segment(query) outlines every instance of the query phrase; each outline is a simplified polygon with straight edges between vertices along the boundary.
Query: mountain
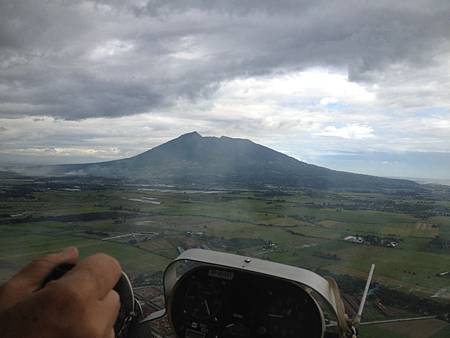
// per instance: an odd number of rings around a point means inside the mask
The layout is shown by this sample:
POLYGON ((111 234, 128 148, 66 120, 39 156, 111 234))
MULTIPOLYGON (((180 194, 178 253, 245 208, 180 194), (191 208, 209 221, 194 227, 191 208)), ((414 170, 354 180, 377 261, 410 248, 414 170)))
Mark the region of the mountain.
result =
POLYGON ((305 163, 264 146, 256 144, 249 140, 226 137, 203 137, 195 131, 179 137, 136 156, 124 159, 98 163, 48 166, 35 169, 35 173, 40 172, 49 175, 84 175, 126 179, 127 180, 163 184, 215 186, 245 187, 256 186, 275 186, 313 188, 323 189, 327 188, 364 190, 402 189, 415 190, 420 186, 416 183, 408 180, 392 179, 337 171, 305 163))

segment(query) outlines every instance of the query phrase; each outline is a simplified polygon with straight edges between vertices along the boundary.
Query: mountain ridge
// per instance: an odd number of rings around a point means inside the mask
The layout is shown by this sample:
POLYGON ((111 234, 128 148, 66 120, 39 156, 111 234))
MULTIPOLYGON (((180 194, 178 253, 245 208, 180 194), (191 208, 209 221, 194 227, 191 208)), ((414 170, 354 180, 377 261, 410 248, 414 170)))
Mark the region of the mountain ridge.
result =
POLYGON ((49 175, 69 175, 96 176, 157 183, 186 185, 193 184, 207 186, 271 186, 325 189, 329 188, 340 189, 367 190, 406 189, 413 190, 419 188, 419 184, 407 180, 395 179, 338 171, 303 162, 292 157, 246 139, 226 137, 205 137, 194 131, 178 137, 132 157, 104 162, 81 164, 72 164, 49 166, 45 167, 49 175))

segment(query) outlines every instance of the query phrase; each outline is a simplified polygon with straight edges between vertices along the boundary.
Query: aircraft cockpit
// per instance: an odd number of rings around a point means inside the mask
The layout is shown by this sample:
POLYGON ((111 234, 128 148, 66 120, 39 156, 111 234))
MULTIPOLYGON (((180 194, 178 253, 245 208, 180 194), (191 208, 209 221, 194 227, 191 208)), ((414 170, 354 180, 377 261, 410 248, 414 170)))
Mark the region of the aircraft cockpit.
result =
MULTIPOLYGON (((355 318, 349 319, 345 312, 342 300, 336 282, 332 279, 327 279, 309 270, 264 260, 220 252, 200 249, 191 249, 184 252, 169 264, 165 270, 163 279, 165 308, 144 317, 141 305, 134 294, 132 285, 125 272, 115 288, 121 299, 121 308, 115 327, 116 338, 151 338, 154 321, 166 316, 177 338, 332 338, 357 337, 357 327, 374 270, 372 266, 361 303, 360 310, 355 318)), ((60 278, 71 266, 59 267, 48 280, 60 278)))

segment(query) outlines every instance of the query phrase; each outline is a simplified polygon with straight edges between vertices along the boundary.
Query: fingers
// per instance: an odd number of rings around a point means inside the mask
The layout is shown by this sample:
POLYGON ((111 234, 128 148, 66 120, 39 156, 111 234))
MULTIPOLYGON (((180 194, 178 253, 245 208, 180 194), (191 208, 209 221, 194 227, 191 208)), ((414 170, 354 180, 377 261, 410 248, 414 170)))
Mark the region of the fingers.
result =
POLYGON ((78 291, 88 297, 94 297, 97 299, 102 299, 111 291, 118 281, 121 275, 122 269, 117 260, 110 256, 103 254, 96 254, 85 259, 80 262, 71 270, 62 277, 59 281, 61 283, 74 286, 75 284, 78 291))
POLYGON ((101 317, 100 319, 105 325, 105 338, 115 338, 114 329, 114 325, 120 310, 120 299, 119 295, 116 291, 112 290, 100 301, 100 308, 99 313, 101 317))
MULTIPOLYGON (((94 337, 115 338, 114 325, 120 310, 120 296, 113 289, 120 277, 122 270, 120 264, 112 257, 102 254, 91 256, 77 263, 73 268, 60 278, 51 282, 45 287, 41 287, 44 280, 56 267, 64 263, 75 264, 78 257, 78 249, 71 247, 61 252, 38 259, 27 266, 15 276, 0 289, 6 296, 0 292, 1 306, 6 310, 14 306, 22 304, 26 307, 30 304, 34 314, 30 317, 31 322, 36 324, 38 328, 43 329, 40 320, 48 314, 49 322, 60 332, 72 332, 74 337, 94 337), (37 317, 35 316, 37 308, 39 313, 37 317), (26 298, 30 302, 23 302, 26 298), (67 326, 72 329, 67 331, 67 326), (7 299, 9 294, 11 299, 7 299)), ((25 328, 30 326, 25 323, 25 328)), ((25 320, 26 316, 20 317, 25 320)))
POLYGON ((28 293, 33 292, 41 288, 46 277, 58 266, 64 263, 75 263, 79 254, 77 247, 68 247, 60 252, 36 259, 16 274, 11 280, 11 284, 15 285, 23 291, 21 292, 28 293))

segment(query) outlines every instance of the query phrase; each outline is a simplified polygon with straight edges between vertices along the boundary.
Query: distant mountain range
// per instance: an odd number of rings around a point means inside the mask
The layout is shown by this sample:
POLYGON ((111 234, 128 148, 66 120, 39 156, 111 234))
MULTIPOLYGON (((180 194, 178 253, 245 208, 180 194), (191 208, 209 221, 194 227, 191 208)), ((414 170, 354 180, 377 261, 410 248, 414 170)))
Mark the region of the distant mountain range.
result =
POLYGON ((416 190, 421 186, 412 181, 379 177, 331 170, 326 168, 305 163, 264 146, 254 143, 250 140, 226 137, 203 137, 195 131, 179 137, 131 158, 97 163, 60 165, 35 167, 32 173, 39 175, 62 175, 93 176, 124 179, 136 182, 145 182, 153 184, 162 184, 237 187, 260 187, 265 186, 327 189, 378 190, 395 189, 416 190))

